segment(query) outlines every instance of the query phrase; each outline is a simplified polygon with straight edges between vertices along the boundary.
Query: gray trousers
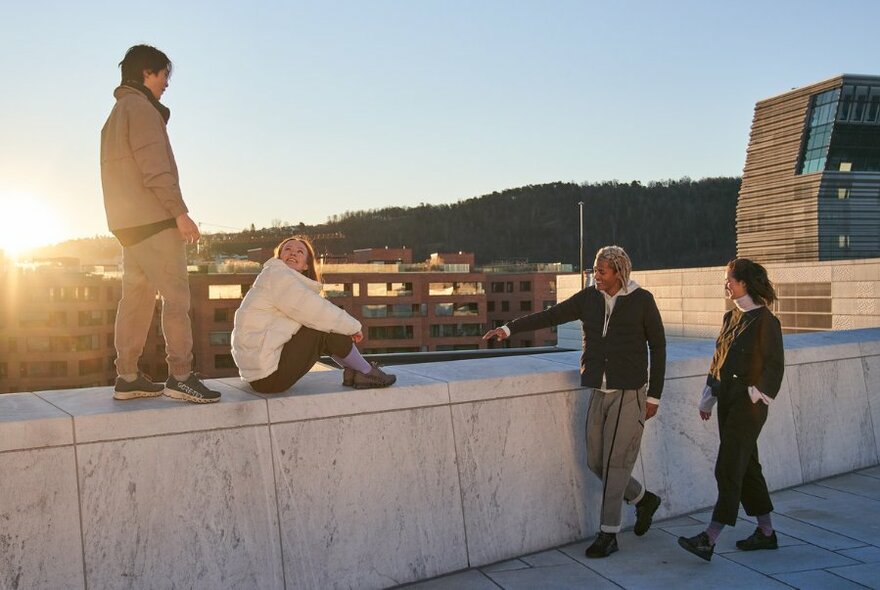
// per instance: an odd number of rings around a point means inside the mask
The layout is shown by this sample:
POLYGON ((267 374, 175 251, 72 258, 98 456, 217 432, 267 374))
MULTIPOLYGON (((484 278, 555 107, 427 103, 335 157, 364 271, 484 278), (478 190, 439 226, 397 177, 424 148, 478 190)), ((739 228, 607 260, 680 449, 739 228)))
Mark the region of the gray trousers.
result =
POLYGON ((169 375, 185 376, 191 372, 193 357, 192 353, 193 341, 189 314, 190 298, 186 259, 186 248, 178 228, 169 228, 162 231, 132 246, 123 247, 122 297, 118 305, 115 327, 116 366, 118 374, 135 374, 138 369, 138 361, 142 353, 154 312, 157 290, 162 298, 162 328, 165 339, 169 375))
POLYGON ((621 530, 621 515, 623 499, 632 504, 638 502, 644 494, 644 486, 630 475, 639 453, 646 413, 646 385, 638 390, 618 390, 604 391, 592 389, 586 427, 587 456, 589 469, 602 480, 603 487, 600 526, 601 532, 616 533, 621 530))

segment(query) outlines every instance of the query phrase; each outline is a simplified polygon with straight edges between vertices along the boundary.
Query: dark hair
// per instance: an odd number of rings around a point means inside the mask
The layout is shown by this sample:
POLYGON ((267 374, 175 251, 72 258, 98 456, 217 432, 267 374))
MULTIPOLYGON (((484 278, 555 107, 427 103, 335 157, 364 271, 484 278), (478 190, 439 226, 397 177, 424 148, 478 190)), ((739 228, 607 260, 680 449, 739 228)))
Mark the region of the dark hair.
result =
POLYGON ((285 239, 277 245, 274 251, 274 258, 280 258, 281 251, 285 244, 291 241, 299 241, 304 244, 308 253, 307 268, 303 274, 313 280, 320 282, 320 275, 316 266, 316 260, 314 248, 307 237, 299 235, 296 235, 285 239))
POLYGON ((166 68, 168 69, 170 75, 172 67, 172 63, 165 53, 154 47, 147 45, 135 45, 128 49, 123 59, 119 64, 121 70, 122 82, 132 81, 143 84, 144 78, 143 74, 144 70, 157 73, 166 68))
POLYGON ((728 263, 727 267, 731 272, 734 279, 745 283, 747 292, 755 303, 768 306, 778 299, 776 293, 773 283, 769 279, 766 269, 760 264, 746 258, 735 258, 728 263))

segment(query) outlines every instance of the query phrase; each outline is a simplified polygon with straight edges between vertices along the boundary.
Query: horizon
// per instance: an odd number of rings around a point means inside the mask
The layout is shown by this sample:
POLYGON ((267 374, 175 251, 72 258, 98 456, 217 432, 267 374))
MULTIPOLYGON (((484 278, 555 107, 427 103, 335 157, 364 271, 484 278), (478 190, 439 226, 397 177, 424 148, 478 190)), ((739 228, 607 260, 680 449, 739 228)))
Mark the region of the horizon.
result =
POLYGON ((270 225, 276 220, 316 226, 346 211, 447 204, 516 187, 554 182, 596 183, 621 177, 647 183, 677 178, 740 177, 756 101, 847 72, 874 75, 879 42, 872 26, 880 6, 862 0, 839 3, 834 10, 859 19, 817 19, 821 5, 746 2, 731 6, 636 2, 623 7, 565 1, 548 6, 507 4, 494 0, 464 7, 432 2, 411 5, 345 2, 331 7, 300 3, 283 7, 226 2, 210 8, 159 1, 150 11, 168 15, 162 19, 137 19, 136 7, 122 7, 108 15, 100 3, 59 4, 49 11, 39 4, 15 5, 0 25, 0 33, 15 50, 0 56, 0 62, 17 89, 0 97, 6 139, 0 148, 0 249, 21 250, 109 233, 104 217, 98 157, 99 131, 110 110, 119 75, 117 64, 128 47, 143 41, 164 50, 175 65, 163 102, 173 110, 168 129, 180 171, 183 194, 192 216, 206 233, 270 225), (854 43, 829 43, 810 55, 813 39, 855 39, 854 43), (72 63, 59 66, 59 54, 72 63))

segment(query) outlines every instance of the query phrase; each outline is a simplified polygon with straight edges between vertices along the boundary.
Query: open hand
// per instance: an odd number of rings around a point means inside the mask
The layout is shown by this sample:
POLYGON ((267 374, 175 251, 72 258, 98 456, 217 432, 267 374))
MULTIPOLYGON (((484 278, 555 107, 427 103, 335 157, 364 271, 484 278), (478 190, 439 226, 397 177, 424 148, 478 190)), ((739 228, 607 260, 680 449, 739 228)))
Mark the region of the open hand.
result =
POLYGON ((494 337, 499 341, 505 340, 508 336, 506 332, 501 328, 497 328, 490 331, 483 335, 482 340, 489 340, 494 337))

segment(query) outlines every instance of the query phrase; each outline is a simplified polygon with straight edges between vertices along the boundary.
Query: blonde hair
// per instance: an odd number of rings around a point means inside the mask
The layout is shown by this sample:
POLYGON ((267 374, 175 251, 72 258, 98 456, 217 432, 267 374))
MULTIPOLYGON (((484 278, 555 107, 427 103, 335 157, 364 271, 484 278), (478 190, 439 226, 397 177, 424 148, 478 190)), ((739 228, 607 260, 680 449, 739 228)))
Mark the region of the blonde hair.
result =
POLYGON ((615 245, 611 245, 600 248, 596 254, 594 265, 601 260, 605 261, 618 275, 621 279, 623 292, 626 294, 632 268, 632 264, 629 257, 623 248, 615 245))

